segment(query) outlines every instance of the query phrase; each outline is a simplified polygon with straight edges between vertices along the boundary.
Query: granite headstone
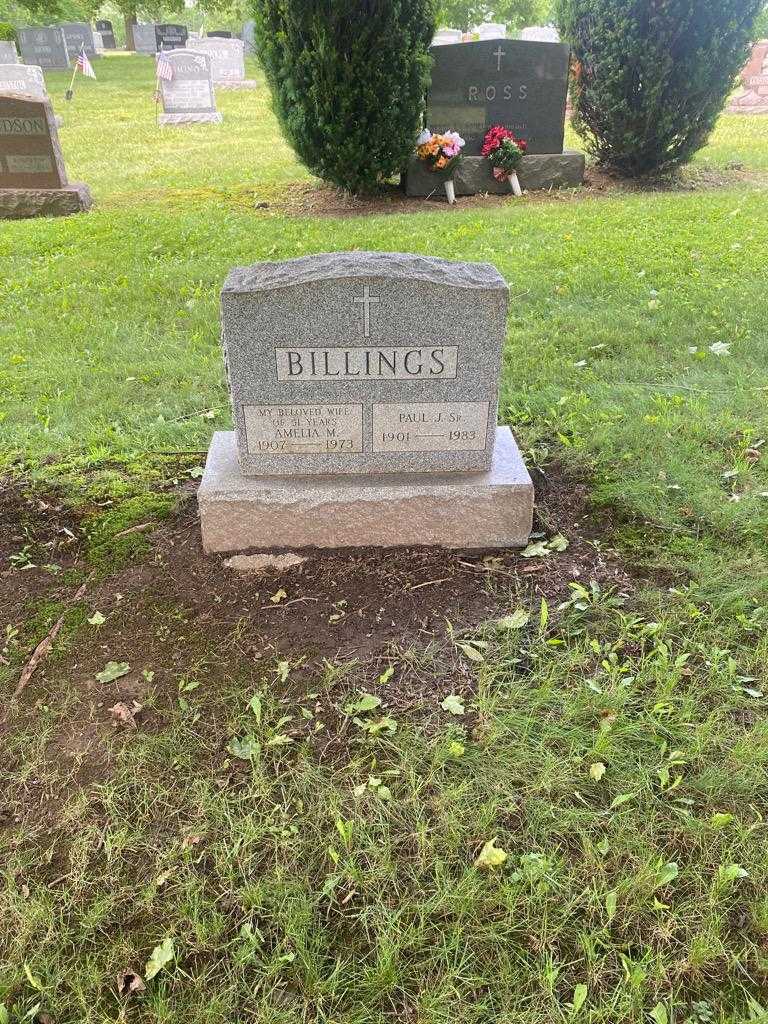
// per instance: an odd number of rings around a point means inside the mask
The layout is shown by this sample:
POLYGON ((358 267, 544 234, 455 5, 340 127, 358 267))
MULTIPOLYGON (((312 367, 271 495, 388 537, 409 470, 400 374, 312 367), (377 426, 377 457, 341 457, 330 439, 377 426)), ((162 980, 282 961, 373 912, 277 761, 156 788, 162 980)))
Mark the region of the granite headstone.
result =
POLYGON ((742 113, 763 114, 768 113, 768 40, 763 40, 754 44, 749 61, 743 70, 741 76, 742 92, 731 100, 728 109, 729 113, 742 113))
POLYGON ((262 547, 433 544, 451 547, 493 547, 525 544, 531 528, 533 489, 509 428, 496 426, 501 353, 506 331, 508 286, 494 267, 404 254, 354 252, 316 255, 280 263, 263 263, 231 270, 222 293, 222 338, 236 431, 214 435, 199 496, 204 548, 209 551, 262 547))
POLYGON ((49 100, 0 92, 0 218, 17 218, 44 215, 65 215, 89 208, 91 204, 90 194, 86 186, 68 182, 53 112, 49 100))
POLYGON ((207 38, 213 38, 232 39, 232 32, 225 30, 214 30, 207 33, 207 38))
MULTIPOLYGON (((35 65, 12 64, 4 65, 0 63, 0 92, 18 94, 46 100, 49 99, 42 69, 35 65)), ((62 119, 57 115, 53 115, 57 128, 62 126, 62 119)))
POLYGON ((525 41, 551 42, 560 43, 560 37, 557 29, 553 26, 528 26, 520 31, 519 38, 525 41))
POLYGON ((252 56, 256 54, 255 32, 255 23, 252 19, 244 23, 242 33, 242 38, 245 44, 245 53, 252 56))
POLYGON ((242 40, 227 38, 215 38, 209 37, 193 41, 188 44, 189 51, 207 54, 211 63, 211 75, 214 85, 218 87, 237 89, 254 88, 257 84, 256 80, 245 79, 244 44, 242 40))
POLYGON ((95 42, 91 26, 86 23, 61 23, 60 27, 64 35, 70 57, 75 58, 83 48, 90 60, 97 56, 95 42))
POLYGON ((217 112, 211 75, 211 61, 207 54, 185 49, 177 49, 161 55, 159 59, 167 61, 173 74, 170 79, 160 78, 163 112, 158 120, 161 125, 172 125, 198 123, 220 123, 223 117, 217 112))
POLYGON ((477 27, 476 31, 480 40, 485 40, 502 39, 506 38, 507 29, 506 24, 492 23, 483 23, 477 27))
POLYGON ((159 24, 155 26, 156 34, 156 47, 158 51, 165 50, 182 49, 186 47, 188 36, 188 30, 185 25, 171 24, 159 24))
POLYGON ((462 34, 461 30, 456 30, 448 28, 438 29, 432 41, 432 46, 447 45, 462 42, 462 34))
POLYGON ((10 41, 0 40, 0 64, 6 64, 19 63, 19 57, 14 43, 10 41))
POLYGON ((27 28, 19 30, 18 37, 22 55, 25 63, 39 66, 45 69, 68 69, 70 65, 70 56, 63 32, 60 27, 49 27, 47 28, 27 28))
POLYGON ((116 42, 113 25, 110 20, 102 19, 95 22, 96 31, 100 33, 103 45, 105 49, 116 49, 116 42))
POLYGON ((562 154, 569 65, 569 46, 562 44, 525 42, 517 40, 490 40, 434 47, 432 77, 427 106, 427 125, 434 131, 457 130, 466 140, 464 156, 479 155, 486 131, 493 124, 503 125, 528 142, 528 154, 562 154))

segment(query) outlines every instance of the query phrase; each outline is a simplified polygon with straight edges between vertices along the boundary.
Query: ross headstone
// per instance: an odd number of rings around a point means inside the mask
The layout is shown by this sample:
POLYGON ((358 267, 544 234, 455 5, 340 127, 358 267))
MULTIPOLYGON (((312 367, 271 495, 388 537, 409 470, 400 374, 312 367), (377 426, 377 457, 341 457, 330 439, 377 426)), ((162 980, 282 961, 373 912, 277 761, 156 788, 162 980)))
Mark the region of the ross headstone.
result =
POLYGON ((74 58, 84 49, 87 56, 92 59, 97 56, 93 31, 90 25, 85 23, 64 23, 59 26, 63 31, 70 58, 74 58))
POLYGON ((245 53, 252 56, 256 54, 255 34, 255 23, 252 19, 244 23, 242 34, 242 37, 245 44, 245 53))
POLYGON ((520 40, 527 41, 549 42, 560 43, 560 37, 557 29, 553 26, 530 26, 521 30, 519 36, 520 40))
POLYGON ((462 32, 458 30, 443 28, 436 33, 432 41, 433 46, 453 44, 462 42, 462 32))
POLYGON ((514 40, 491 40, 437 47, 433 51, 432 81, 427 104, 427 125, 435 132, 456 130, 465 140, 464 156, 479 155, 485 134, 490 125, 501 124, 528 142, 528 154, 562 153, 569 66, 569 46, 562 44, 531 43, 514 40))
POLYGON ((484 23, 477 27, 476 32, 480 40, 485 40, 502 39, 506 38, 506 24, 484 23))
POLYGON ((0 64, 8 64, 19 63, 19 57, 14 43, 10 41, 0 40, 0 64))
POLYGON ((19 30, 18 37, 23 59, 25 63, 39 66, 45 69, 70 69, 70 56, 62 29, 58 27, 47 28, 27 28, 19 30))
POLYGON ((208 38, 215 38, 232 39, 232 32, 224 30, 216 30, 214 31, 210 31, 206 34, 208 38))
POLYGON ((768 113, 768 41, 764 40, 754 44, 750 59, 741 74, 742 92, 731 100, 727 111, 734 113, 746 113, 759 114, 768 113))
POLYGON ((525 544, 531 529, 533 488, 509 429, 496 427, 501 352, 505 337, 508 286, 494 267, 405 254, 353 252, 319 255, 232 269, 222 291, 222 337, 235 425, 235 432, 215 434, 199 495, 204 549, 211 551, 290 547, 434 544, 450 547, 504 547, 525 544))
POLYGON ((48 100, 0 92, 0 218, 18 218, 45 215, 65 215, 89 209, 92 201, 87 186, 68 182, 52 108, 48 100))
POLYGON ((211 58, 206 54, 184 49, 169 52, 160 58, 170 65, 173 76, 169 79, 160 78, 163 112, 158 120, 161 125, 171 125, 197 123, 220 123, 223 117, 217 112, 211 76, 211 58))
POLYGON ((154 55, 157 51, 157 41, 156 26, 153 24, 138 24, 133 26, 133 32, 134 48, 136 53, 154 55))
POLYGON ((159 24, 155 26, 156 32, 156 51, 165 50, 182 49, 186 47, 188 36, 188 30, 186 26, 173 24, 159 24))
POLYGON ((111 21, 103 19, 95 22, 96 31, 101 35, 104 49, 116 49, 116 42, 113 25, 111 21))
POLYGON ((258 83, 254 80, 245 78, 244 47, 243 41, 236 39, 214 38, 207 38, 191 41, 188 46, 189 51, 207 54, 210 59, 212 81, 216 87, 236 89, 255 88, 258 83))

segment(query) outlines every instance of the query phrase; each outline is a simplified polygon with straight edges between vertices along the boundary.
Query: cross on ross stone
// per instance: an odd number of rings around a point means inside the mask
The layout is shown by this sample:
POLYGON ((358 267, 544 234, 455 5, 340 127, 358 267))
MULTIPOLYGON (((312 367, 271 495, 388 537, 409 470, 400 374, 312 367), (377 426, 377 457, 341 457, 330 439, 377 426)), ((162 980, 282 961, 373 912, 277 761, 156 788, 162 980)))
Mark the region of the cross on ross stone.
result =
POLYGON ((507 54, 502 49, 500 44, 495 52, 494 50, 493 54, 491 54, 497 58, 497 71, 500 71, 501 63, 501 58, 507 54))
POLYGON ((364 308, 364 337, 370 337, 370 308, 371 304, 378 304, 381 300, 377 297, 371 296, 369 286, 364 286, 364 291, 363 296, 354 298, 354 303, 362 303, 364 308))

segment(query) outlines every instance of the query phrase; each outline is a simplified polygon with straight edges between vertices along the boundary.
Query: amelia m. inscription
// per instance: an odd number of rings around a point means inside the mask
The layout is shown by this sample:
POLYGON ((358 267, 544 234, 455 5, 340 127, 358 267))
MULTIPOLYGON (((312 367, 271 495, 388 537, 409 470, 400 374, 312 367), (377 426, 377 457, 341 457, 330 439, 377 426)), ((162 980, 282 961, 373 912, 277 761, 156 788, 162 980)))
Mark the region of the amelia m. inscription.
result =
POLYGON ((507 286, 494 267, 401 254, 339 253, 232 270, 222 291, 222 337, 230 384, 241 473, 248 476, 474 472, 487 470, 493 455, 501 352, 506 323, 507 286))
POLYGON ((250 406, 244 408, 248 447, 253 454, 301 455, 322 453, 349 454, 363 451, 362 404, 302 406, 304 405, 250 406))

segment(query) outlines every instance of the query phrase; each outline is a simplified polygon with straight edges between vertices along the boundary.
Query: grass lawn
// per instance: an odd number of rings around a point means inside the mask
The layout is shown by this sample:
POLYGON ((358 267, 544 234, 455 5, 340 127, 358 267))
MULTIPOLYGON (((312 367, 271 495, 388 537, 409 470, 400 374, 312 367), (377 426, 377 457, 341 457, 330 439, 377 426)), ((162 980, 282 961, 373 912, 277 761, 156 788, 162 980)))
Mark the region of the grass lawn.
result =
POLYGON ((65 74, 47 75, 71 179, 89 182, 97 205, 90 216, 2 224, 0 237, 0 651, 0 1021, 375 1024, 380 1022, 726 1024, 768 1020, 768 548, 768 342, 765 271, 768 242, 768 118, 725 116, 677 190, 601 191, 490 204, 388 206, 365 217, 310 216, 316 186, 282 141, 265 90, 218 95, 224 125, 157 129, 149 58, 110 54, 65 105, 65 74), (193 490, 211 433, 231 424, 218 342, 218 291, 231 265, 357 247, 494 262, 512 287, 500 419, 512 425, 537 479, 538 530, 549 554, 529 558, 420 552, 324 554, 278 576, 244 577, 199 553, 193 490), (54 629, 52 648, 18 697, 12 697, 33 650, 54 629))

